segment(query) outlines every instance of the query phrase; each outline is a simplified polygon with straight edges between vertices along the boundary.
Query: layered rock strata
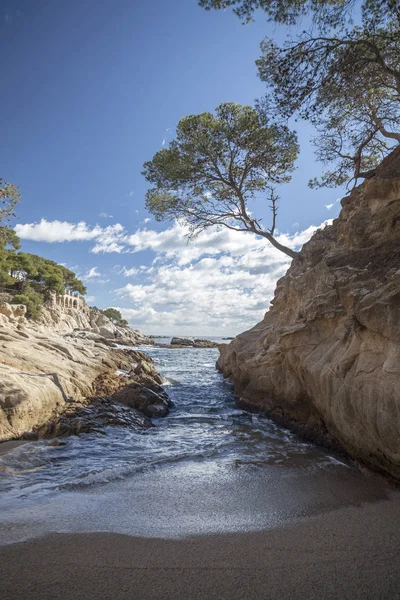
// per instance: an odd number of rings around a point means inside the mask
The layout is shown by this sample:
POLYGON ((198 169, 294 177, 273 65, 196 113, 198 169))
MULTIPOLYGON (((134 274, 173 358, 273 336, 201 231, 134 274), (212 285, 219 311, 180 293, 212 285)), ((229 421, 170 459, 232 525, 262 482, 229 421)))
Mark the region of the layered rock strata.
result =
POLYGON ((123 347, 115 348, 114 341, 134 344, 147 339, 141 333, 126 329, 123 338, 114 335, 113 324, 104 320, 101 324, 110 334, 106 337, 95 332, 93 327, 86 331, 79 330, 80 325, 91 325, 70 309, 66 312, 47 310, 47 324, 28 322, 25 317, 25 307, 2 304, 0 315, 0 441, 18 438, 23 436, 32 438, 57 434, 78 433, 89 430, 87 406, 97 397, 108 398, 107 405, 97 403, 91 410, 95 421, 107 425, 107 410, 110 415, 109 424, 142 422, 143 426, 149 426, 143 416, 160 416, 168 411, 170 403, 160 385, 162 380, 145 354, 123 347), (125 394, 125 399, 116 396, 127 387, 131 392, 125 394), (127 414, 130 409, 138 410, 142 415, 127 414), (114 397, 114 408, 109 404, 114 397), (71 419, 67 427, 68 415, 71 419), (122 410, 121 403, 126 405, 122 410))
POLYGON ((35 324, 31 323, 31 327, 46 331, 50 328, 58 333, 64 334, 71 333, 78 330, 94 333, 111 340, 115 340, 119 343, 131 344, 152 344, 153 342, 141 332, 133 329, 128 326, 119 326, 114 323, 107 317, 99 311, 91 309, 85 304, 81 303, 78 309, 72 307, 68 308, 55 305, 51 307, 45 307, 42 311, 39 321, 35 324))
POLYGON ((342 209, 339 217, 330 226, 316 232, 292 263, 286 275, 278 281, 272 305, 261 322, 250 330, 238 336, 231 344, 221 346, 218 366, 224 374, 232 379, 242 406, 261 411, 282 422, 290 425, 308 437, 329 445, 338 445, 351 455, 396 478, 400 478, 400 147, 381 164, 374 176, 355 189, 341 201, 342 209))

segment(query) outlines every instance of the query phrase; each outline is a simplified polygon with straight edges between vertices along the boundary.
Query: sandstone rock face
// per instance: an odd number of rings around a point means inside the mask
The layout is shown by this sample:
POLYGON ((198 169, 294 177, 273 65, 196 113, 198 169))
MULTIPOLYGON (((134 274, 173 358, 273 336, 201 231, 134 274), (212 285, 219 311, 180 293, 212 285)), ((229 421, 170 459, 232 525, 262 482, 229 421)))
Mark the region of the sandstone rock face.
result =
POLYGON ((57 306, 45 307, 37 323, 30 323, 31 327, 35 328, 39 331, 46 331, 49 327, 56 332, 62 334, 72 333, 78 330, 79 332, 84 331, 99 335, 105 338, 116 341, 121 344, 133 345, 140 344, 150 344, 154 343, 141 332, 128 327, 121 327, 113 324, 109 318, 99 312, 91 310, 85 305, 80 305, 79 309, 73 308, 68 308, 57 306))
MULTIPOLYGON (((162 380, 151 364, 151 360, 141 352, 128 349, 115 349, 115 342, 120 343, 118 335, 104 337, 95 332, 89 311, 60 308, 44 309, 40 323, 26 321, 24 306, 3 303, 0 308, 0 442, 29 434, 34 438, 44 434, 47 423, 53 423, 54 427, 49 429, 54 433, 61 422, 60 428, 71 433, 89 430, 88 418, 82 419, 80 415, 67 426, 67 419, 60 420, 60 415, 71 411, 73 406, 84 409, 94 396, 110 396, 131 382, 160 387, 162 380), (140 368, 128 381, 127 375, 133 368, 140 368)), ((110 423, 139 423, 137 416, 115 406, 112 410, 101 405, 98 411, 92 411, 94 422, 105 422, 105 416, 111 411, 110 423)), ((141 333, 125 328, 121 328, 124 334, 123 343, 132 345, 147 339, 141 333)), ((105 317, 100 323, 112 333, 115 326, 105 317)))
POLYGON ((262 321, 252 329, 240 335, 230 345, 221 345, 218 366, 226 377, 232 377, 241 405, 262 411, 283 422, 292 425, 307 436, 325 443, 337 443, 353 456, 396 478, 400 478, 400 151, 398 147, 383 163, 374 175, 341 201, 342 209, 339 218, 323 230, 317 231, 294 260, 286 275, 278 282, 272 306, 262 321))
MULTIPOLYGON (((97 375, 91 386, 91 397, 83 397, 79 399, 69 399, 63 404, 57 402, 55 407, 51 405, 55 400, 51 388, 49 397, 50 417, 46 416, 44 424, 40 424, 40 420, 22 434, 22 439, 35 440, 46 438, 62 438, 72 435, 80 435, 92 432, 106 435, 107 427, 114 426, 136 429, 146 429, 153 426, 151 418, 167 416, 172 403, 162 386, 158 383, 162 378, 155 369, 150 358, 140 351, 125 349, 122 351, 108 351, 108 355, 102 358, 101 365, 109 369, 97 375), (116 365, 125 370, 115 370, 116 365), (134 369, 129 370, 133 365, 134 369)), ((27 399, 19 405, 9 407, 19 415, 27 399)), ((39 413, 44 411, 39 404, 39 413)), ((103 349, 108 347, 103 345, 103 349)))
POLYGON ((15 305, 5 302, 0 305, 0 327, 2 323, 3 324, 13 323, 18 324, 23 324, 25 321, 26 309, 26 305, 15 305))

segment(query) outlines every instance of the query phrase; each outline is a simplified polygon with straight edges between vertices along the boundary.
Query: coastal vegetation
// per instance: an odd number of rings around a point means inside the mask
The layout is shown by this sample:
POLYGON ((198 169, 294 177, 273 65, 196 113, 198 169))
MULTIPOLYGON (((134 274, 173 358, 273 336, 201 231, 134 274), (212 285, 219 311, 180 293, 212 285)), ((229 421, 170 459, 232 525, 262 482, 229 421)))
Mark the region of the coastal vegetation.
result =
POLYGON ((10 233, 9 224, 11 219, 15 217, 15 207, 19 200, 21 195, 19 192, 19 188, 14 184, 6 182, 3 178, 0 178, 0 244, 12 239, 12 233, 10 233))
POLYGON ((92 309, 90 310, 99 312, 106 316, 115 325, 122 327, 128 326, 128 321, 123 318, 120 312, 116 309, 111 307, 106 309, 100 309, 94 306, 89 308, 92 309))
POLYGON ((27 316, 31 318, 38 318, 42 306, 51 293, 63 294, 67 292, 85 294, 86 288, 73 272, 63 266, 53 261, 34 254, 17 252, 18 246, 14 245, 15 240, 13 236, 13 244, 0 245, 0 290, 11 294, 10 303, 15 304, 25 304, 27 308, 27 316))
POLYGON ((400 4, 391 0, 365 0, 357 6, 353 1, 288 0, 267 2, 263 0, 200 0, 199 4, 207 10, 231 8, 245 22, 252 20, 254 11, 262 9, 270 20, 287 25, 299 25, 302 17, 309 16, 310 28, 280 45, 267 37, 261 44, 261 55, 257 62, 260 79, 268 84, 267 95, 256 102, 256 108, 226 102, 217 107, 214 114, 207 112, 182 118, 177 127, 175 139, 145 164, 143 174, 153 186, 146 194, 146 206, 157 220, 179 220, 189 226, 190 236, 210 227, 225 227, 238 231, 249 231, 263 237, 279 250, 293 258, 297 253, 279 242, 275 236, 279 197, 276 192, 276 185, 289 181, 299 149, 295 132, 288 128, 289 119, 305 119, 313 125, 315 133, 313 140, 317 158, 326 167, 320 178, 310 178, 309 187, 337 187, 373 176, 382 159, 400 142, 400 4), (272 213, 271 225, 267 227, 250 211, 249 202, 260 199, 269 202, 272 213))
POLYGON ((257 62, 260 79, 268 85, 267 95, 258 104, 263 111, 267 110, 271 118, 284 123, 291 117, 305 119, 315 127, 316 133, 314 140, 317 159, 327 168, 321 177, 310 180, 310 187, 328 186, 334 187, 372 176, 377 166, 400 140, 400 3, 395 0, 367 0, 357 3, 352 0, 331 0, 327 3, 316 0, 202 0, 198 3, 206 9, 225 9, 231 7, 244 22, 250 21, 258 8, 265 12, 269 20, 288 25, 300 25, 300 19, 306 15, 312 24, 310 28, 280 45, 268 37, 261 42, 261 55, 257 62))
POLYGON ((253 18, 254 11, 261 10, 265 12, 269 20, 282 24, 293 25, 299 17, 312 14, 314 23, 336 24, 343 14, 354 2, 354 0, 330 0, 326 1, 322 0, 199 0, 199 5, 207 10, 232 8, 235 14, 245 23, 250 22, 253 18))
POLYGON ((18 189, 15 185, 6 183, 0 178, 0 297, 5 294, 12 304, 24 304, 27 308, 27 316, 34 319, 39 316, 44 302, 49 298, 50 293, 64 294, 65 292, 85 294, 87 289, 71 270, 53 261, 34 254, 20 252, 20 241, 14 230, 9 227, 10 218, 15 217, 15 206, 18 202, 20 197, 18 189))
POLYGON ((293 258, 297 253, 279 242, 275 237, 278 206, 278 197, 275 191, 275 185, 289 181, 298 152, 297 135, 286 126, 271 123, 266 112, 234 103, 223 103, 217 107, 214 114, 208 112, 183 118, 177 126, 176 137, 168 147, 157 152, 152 159, 144 164, 144 173, 146 180, 155 185, 146 193, 146 206, 157 220, 182 220, 189 225, 192 235, 210 227, 221 226, 237 231, 249 231, 266 239, 276 248, 293 258), (269 199, 272 215, 270 227, 266 228, 250 211, 249 202, 261 197, 269 199))

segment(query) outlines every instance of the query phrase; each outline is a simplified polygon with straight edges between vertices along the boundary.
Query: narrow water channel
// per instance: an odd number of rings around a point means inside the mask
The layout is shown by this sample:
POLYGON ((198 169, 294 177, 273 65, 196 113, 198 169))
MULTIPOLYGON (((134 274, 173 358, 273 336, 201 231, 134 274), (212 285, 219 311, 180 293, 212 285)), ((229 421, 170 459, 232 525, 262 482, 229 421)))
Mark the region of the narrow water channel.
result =
POLYGON ((155 360, 157 368, 165 376, 174 407, 166 418, 155 421, 155 427, 144 432, 110 427, 106 436, 91 434, 66 439, 61 446, 50 446, 48 442, 27 443, 0 457, 0 512, 1 542, 7 543, 53 532, 108 531, 154 537, 174 537, 229 531, 245 531, 274 527, 291 520, 349 505, 386 498, 388 487, 380 478, 361 472, 339 456, 300 439, 295 435, 260 415, 250 414, 236 408, 232 386, 214 369, 218 351, 214 349, 168 349, 153 347, 142 348, 155 360))

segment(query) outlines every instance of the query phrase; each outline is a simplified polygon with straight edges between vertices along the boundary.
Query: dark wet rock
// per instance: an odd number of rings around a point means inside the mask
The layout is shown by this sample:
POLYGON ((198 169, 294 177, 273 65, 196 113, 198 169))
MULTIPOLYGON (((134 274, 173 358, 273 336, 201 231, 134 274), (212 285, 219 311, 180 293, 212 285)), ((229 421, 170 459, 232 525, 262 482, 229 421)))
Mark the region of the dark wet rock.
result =
POLYGON ((126 378, 111 371, 107 371, 99 375, 96 379, 94 383, 93 388, 94 396, 104 397, 108 397, 113 395, 122 385, 126 384, 126 378))
POLYGON ((195 348, 216 348, 220 345, 216 343, 206 339, 194 339, 194 340, 193 344, 195 348))
POLYGON ((156 416, 165 416, 169 411, 170 402, 165 392, 162 395, 143 385, 137 383, 133 383, 117 391, 113 396, 113 400, 134 409, 141 411, 147 416, 151 417, 156 416))
POLYGON ((200 338, 196 338, 193 340, 186 338, 173 337, 169 345, 164 345, 167 347, 186 348, 184 347, 203 348, 216 348, 220 345, 216 343, 209 340, 200 338))
POLYGON ((135 376, 131 377, 129 383, 137 383, 146 387, 152 390, 157 393, 161 394, 162 391, 165 395, 166 393, 161 385, 151 377, 143 375, 139 377, 135 376))
POLYGON ((55 439, 53 440, 47 444, 48 446, 53 447, 65 446, 66 442, 61 441, 57 439, 55 439))
POLYGON ((188 346, 189 347, 193 347, 194 343, 193 340, 185 338, 175 337, 174 336, 171 340, 170 345, 173 346, 179 346, 184 347, 188 346))
MULTIPOLYGON (((53 438, 66 437, 72 435, 80 435, 86 433, 94 433, 106 434, 105 428, 109 426, 128 427, 134 429, 146 429, 152 426, 150 419, 139 411, 117 403, 110 399, 104 398, 98 398, 87 406, 83 406, 79 403, 71 403, 69 410, 65 412, 56 419, 45 424, 36 433, 36 439, 41 438, 53 438)), ((51 445, 59 445, 55 440, 51 445)))
POLYGON ((143 412, 147 417, 152 418, 160 418, 164 417, 168 414, 169 410, 168 406, 164 404, 153 404, 143 409, 143 412))

